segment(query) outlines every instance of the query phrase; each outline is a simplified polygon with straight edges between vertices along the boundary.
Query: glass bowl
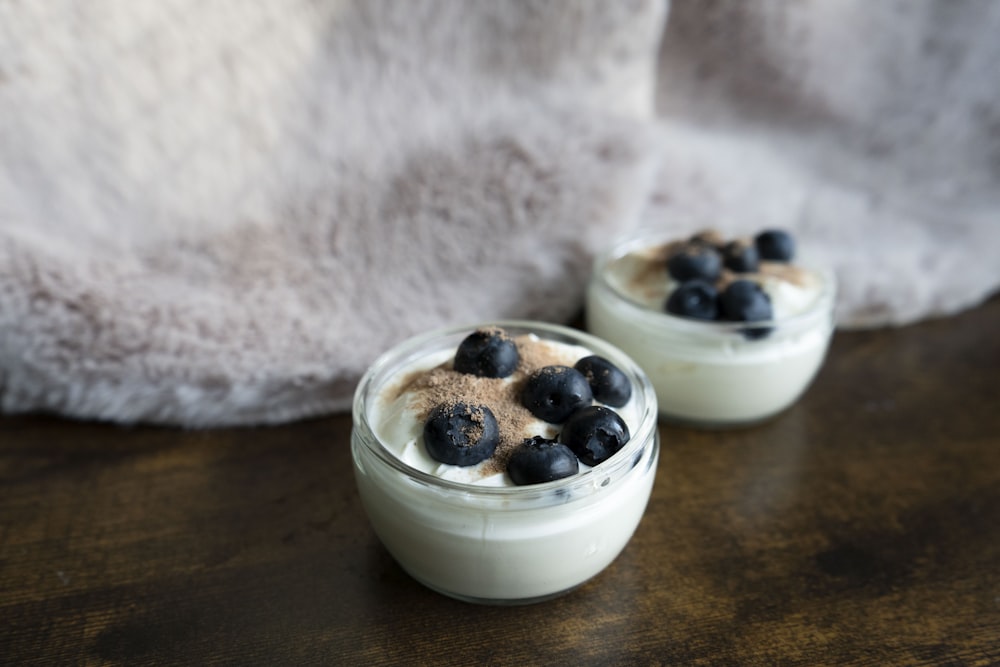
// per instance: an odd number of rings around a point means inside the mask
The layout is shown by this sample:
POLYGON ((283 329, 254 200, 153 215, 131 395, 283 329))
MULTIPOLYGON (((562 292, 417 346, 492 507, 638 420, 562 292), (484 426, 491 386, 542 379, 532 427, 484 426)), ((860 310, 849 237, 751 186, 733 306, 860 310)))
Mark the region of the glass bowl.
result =
POLYGON ((763 322, 709 322, 680 317, 648 306, 628 293, 621 275, 628 272, 627 260, 633 253, 661 245, 671 240, 661 234, 643 234, 621 240, 595 260, 586 298, 586 330, 622 349, 644 369, 655 388, 661 416, 672 421, 708 427, 742 426, 766 419, 792 405, 810 384, 823 362, 834 327, 835 280, 831 271, 809 269, 819 280, 819 294, 804 311, 790 317, 763 322), (761 330, 770 330, 765 336, 758 335, 761 330))
POLYGON ((353 405, 352 451, 356 481, 363 505, 376 534, 402 568, 429 588, 464 601, 491 604, 525 604, 564 594, 603 571, 625 547, 641 519, 651 492, 659 454, 656 396, 647 377, 633 361, 613 346, 583 332, 557 325, 523 321, 489 322, 513 335, 532 333, 543 339, 584 347, 616 364, 630 379, 637 423, 629 425, 631 437, 624 447, 601 464, 564 479, 534 485, 490 487, 448 480, 419 470, 401 461, 380 439, 376 405, 382 392, 424 359, 438 357, 457 346, 477 325, 451 328, 417 336, 393 348, 374 362, 358 384, 353 405))

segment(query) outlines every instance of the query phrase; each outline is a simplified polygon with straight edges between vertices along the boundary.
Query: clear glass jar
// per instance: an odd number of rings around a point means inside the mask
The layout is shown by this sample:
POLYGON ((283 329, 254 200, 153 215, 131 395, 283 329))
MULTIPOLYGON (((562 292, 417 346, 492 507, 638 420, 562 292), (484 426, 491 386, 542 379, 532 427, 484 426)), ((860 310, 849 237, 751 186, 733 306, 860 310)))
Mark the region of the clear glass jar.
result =
POLYGON ((618 262, 631 253, 665 244, 670 239, 660 234, 644 234, 620 241, 595 260, 586 300, 586 329, 625 351, 646 371, 656 391, 661 416, 668 420, 708 427, 740 426, 764 420, 792 405, 806 389, 823 363, 834 327, 835 281, 832 271, 812 270, 820 281, 820 292, 804 312, 779 320, 748 323, 707 322, 689 319, 652 309, 630 297, 612 278, 618 262), (770 334, 760 337, 746 335, 749 330, 771 328, 770 334))
POLYGON ((453 349, 477 326, 456 327, 415 337, 390 350, 374 362, 358 384, 353 405, 352 450, 357 487, 371 524, 386 548, 412 577, 436 591, 466 601, 491 604, 521 604, 544 600, 568 592, 602 571, 625 547, 643 515, 652 487, 659 454, 656 399, 651 384, 641 369, 618 349, 583 332, 556 325, 522 321, 492 322, 512 335, 532 333, 543 339, 585 347, 615 363, 631 380, 638 423, 629 425, 632 437, 624 447, 605 462, 571 477, 537 485, 490 487, 446 480, 404 464, 378 439, 374 406, 381 393, 418 360, 453 349))

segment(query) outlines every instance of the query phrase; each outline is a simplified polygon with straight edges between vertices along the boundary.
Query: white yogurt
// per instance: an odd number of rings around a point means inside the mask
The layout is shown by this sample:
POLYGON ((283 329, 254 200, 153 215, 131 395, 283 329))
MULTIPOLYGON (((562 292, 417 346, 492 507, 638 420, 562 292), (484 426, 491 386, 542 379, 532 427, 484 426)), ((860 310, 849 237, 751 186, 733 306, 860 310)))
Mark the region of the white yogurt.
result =
POLYGON ((775 318, 767 323, 734 323, 706 322, 679 317, 665 312, 662 306, 675 286, 653 250, 665 244, 663 237, 643 237, 623 242, 597 260, 587 294, 586 317, 588 330, 624 350, 647 372, 656 390, 661 415, 671 419, 711 426, 739 425, 762 420, 791 406, 805 390, 822 364, 833 329, 834 279, 828 272, 794 270, 794 280, 787 279, 789 270, 771 264, 765 274, 752 276, 770 296, 775 318), (742 331, 764 325, 774 328, 768 336, 748 339, 742 331))
MULTIPOLYGON (((399 381, 413 373, 448 363, 459 342, 476 327, 463 327, 412 339, 384 355, 368 371, 356 390, 352 444, 358 489, 370 521, 386 548, 413 577, 437 591, 468 601, 502 604, 534 602, 566 592, 602 571, 626 545, 639 522, 650 495, 658 456, 655 395, 647 378, 631 360, 615 348, 584 333, 553 325, 523 322, 497 323, 513 335, 532 332, 566 352, 566 366, 591 353, 606 357, 626 374, 633 386, 632 400, 618 411, 629 427, 631 440, 607 461, 568 478, 538 485, 514 486, 505 473, 492 471, 484 464, 467 468, 441 464, 428 457, 421 441, 421 412, 413 396, 399 390, 399 381)), ((537 420, 525 428, 550 436, 559 428, 537 420)))

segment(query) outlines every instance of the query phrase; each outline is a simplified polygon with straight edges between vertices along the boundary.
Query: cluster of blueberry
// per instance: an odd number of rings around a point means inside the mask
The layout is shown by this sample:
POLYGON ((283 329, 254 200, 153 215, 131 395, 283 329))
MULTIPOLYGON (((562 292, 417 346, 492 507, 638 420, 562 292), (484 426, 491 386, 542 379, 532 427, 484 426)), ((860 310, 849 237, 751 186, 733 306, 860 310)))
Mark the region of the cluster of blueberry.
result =
MULTIPOLYGON (((563 425, 555 440, 537 436, 525 439, 510 456, 506 471, 516 485, 541 483, 575 475, 579 470, 579 461, 591 466, 599 464, 621 449, 630 439, 628 427, 618 413, 602 405, 594 405, 594 400, 615 407, 623 407, 631 397, 631 384, 623 372, 603 357, 592 355, 579 360, 573 367, 554 365, 539 368, 525 379, 520 395, 521 404, 536 417, 550 423, 563 425)), ((432 410, 423 428, 424 443, 430 456, 442 463, 463 466, 474 465, 494 455, 499 441, 499 430, 495 416, 488 406, 458 402, 439 405, 432 410)), ((455 371, 490 378, 509 377, 518 367, 520 356, 515 342, 499 328, 472 332, 459 346, 454 361, 455 371)))
MULTIPOLYGON (((756 273, 759 269, 761 260, 780 262, 790 262, 794 255, 794 240, 787 232, 780 230, 767 230, 760 233, 750 242, 739 240, 725 242, 713 233, 696 234, 682 244, 667 258, 666 267, 671 277, 680 284, 667 298, 664 309, 669 313, 693 319, 710 321, 753 322, 771 320, 773 315, 770 298, 757 282, 743 278, 732 280, 721 290, 716 287, 724 269, 737 274, 756 273)), ((771 332, 769 327, 756 327, 745 330, 745 335, 750 338, 760 338, 771 332)))

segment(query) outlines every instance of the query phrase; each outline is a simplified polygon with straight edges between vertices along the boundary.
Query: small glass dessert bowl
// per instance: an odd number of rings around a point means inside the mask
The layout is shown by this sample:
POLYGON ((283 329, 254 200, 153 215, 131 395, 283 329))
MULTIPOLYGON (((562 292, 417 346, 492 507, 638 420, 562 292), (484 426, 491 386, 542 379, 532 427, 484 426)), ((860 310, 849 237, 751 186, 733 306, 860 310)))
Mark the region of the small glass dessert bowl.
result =
POLYGON ((621 240, 596 259, 586 295, 586 329, 620 348, 645 370, 655 388, 661 415, 667 420, 706 427, 728 427, 752 424, 767 419, 792 405, 808 387, 822 365, 834 327, 835 279, 831 271, 807 269, 791 262, 795 243, 787 233, 770 229, 753 238, 728 241, 710 230, 679 241, 652 232, 621 240))
POLYGON ((506 321, 479 327, 455 327, 411 338, 379 357, 361 379, 353 403, 352 452, 356 482, 363 505, 377 536, 402 568, 427 587, 460 600, 488 604, 525 604, 552 598, 570 591, 604 570, 626 546, 642 517, 651 492, 659 454, 656 397, 648 378, 630 358, 608 343, 583 332, 549 323, 506 321))

